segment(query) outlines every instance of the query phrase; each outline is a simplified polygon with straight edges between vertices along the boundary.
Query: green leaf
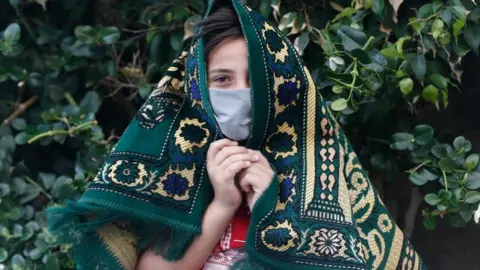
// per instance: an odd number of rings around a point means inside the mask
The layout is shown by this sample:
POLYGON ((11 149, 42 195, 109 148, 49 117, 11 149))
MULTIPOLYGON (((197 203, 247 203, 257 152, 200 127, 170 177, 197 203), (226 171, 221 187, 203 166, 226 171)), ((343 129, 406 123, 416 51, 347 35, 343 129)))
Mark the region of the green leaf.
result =
POLYGON ((332 92, 333 92, 337 94, 341 94, 344 88, 342 85, 334 85, 332 88, 332 92))
POLYGON ((452 12, 459 20, 466 21, 467 15, 467 11, 461 3, 454 5, 449 7, 452 12))
POLYGON ((468 152, 471 150, 472 146, 471 142, 467 140, 466 139, 465 137, 462 136, 456 137, 453 144, 457 152, 468 152))
POLYGON ((9 42, 12 43, 13 43, 17 42, 20 38, 21 34, 21 30, 20 26, 16 23, 11 23, 13 24, 8 25, 3 34, 4 39, 9 42))
POLYGON ((444 211, 448 208, 445 204, 439 203, 441 204, 437 204, 437 209, 440 211, 444 211))
POLYGON ((428 144, 433 138, 434 131, 432 127, 428 125, 419 125, 415 127, 413 131, 414 138, 416 143, 423 146, 424 145, 428 144))
POLYGON ((26 128, 27 127, 27 123, 26 123, 25 119, 21 118, 14 118, 11 123, 12 127, 19 131, 20 131, 26 128))
POLYGON ((1 263, 7 260, 8 256, 8 251, 6 249, 2 248, 0 248, 0 263, 1 263))
POLYGON ((279 24, 278 26, 281 31, 285 30, 285 29, 293 27, 293 24, 297 16, 297 13, 295 12, 289 12, 285 14, 284 14, 280 20, 279 24))
POLYGON ((427 194, 424 199, 426 203, 427 203, 432 206, 434 206, 441 202, 442 201, 436 194, 432 193, 428 194, 427 194))
POLYGON ((422 98, 429 102, 436 103, 438 102, 438 97, 439 93, 438 89, 434 86, 433 85, 429 85, 423 89, 422 94, 422 98))
POLYGON ((420 54, 416 54, 415 56, 411 57, 410 61, 411 67, 416 76, 420 78, 424 78, 426 71, 426 61, 424 55, 420 54))
POLYGON ((356 13, 359 12, 354 8, 350 7, 346 7, 343 11, 336 15, 336 16, 333 21, 333 22, 337 21, 342 18, 346 17, 350 17, 356 13))
POLYGON ((437 20, 436 18, 432 24, 431 29, 431 30, 433 37, 436 39, 442 34, 444 26, 444 22, 439 18, 437 18, 437 20))
POLYGON ((480 173, 474 171, 468 173, 465 185, 467 188, 472 190, 479 189, 480 187, 480 173))
POLYGON ((144 99, 144 100, 148 98, 152 91, 152 87, 149 85, 147 84, 142 86, 138 88, 140 97, 144 99))
POLYGON ((300 55, 303 55, 305 49, 310 41, 310 39, 308 33, 309 32, 304 32, 296 38, 294 42, 294 46, 297 51, 300 55))
POLYGON ((41 181, 43 185, 47 190, 51 189, 51 188, 55 182, 56 178, 55 174, 50 173, 46 173, 40 172, 39 174, 39 178, 41 181))
POLYGON ((377 153, 377 154, 372 155, 371 159, 370 157, 370 161, 373 167, 378 170, 384 170, 386 167, 386 158, 384 155, 380 154, 377 153))
POLYGON ((414 141, 414 137, 412 134, 406 133, 397 133, 392 136, 393 142, 389 147, 395 150, 408 150, 412 151, 415 147, 413 143, 414 141))
POLYGON ((465 24, 462 20, 458 20, 454 23, 453 28, 453 34, 455 38, 456 40, 460 34, 462 29, 464 28, 465 24))
POLYGON ((386 48, 381 50, 380 53, 385 56, 387 57, 394 58, 402 59, 403 57, 403 55, 394 47, 388 47, 386 48))
POLYGON ((183 31, 176 31, 178 32, 173 32, 170 37, 170 44, 173 49, 178 52, 179 51, 182 49, 183 35, 184 35, 183 31))
POLYGON ((430 75, 429 79, 439 88, 443 90, 446 90, 448 87, 448 83, 446 79, 446 78, 441 75, 437 73, 433 73, 435 74, 430 75))
POLYGON ((347 108, 348 103, 346 99, 344 98, 339 98, 332 102, 331 105, 332 110, 337 111, 341 111, 347 108))
POLYGON ((11 193, 10 192, 11 190, 9 185, 5 183, 0 183, 0 198, 3 197, 4 197, 11 193))
POLYGON ((19 254, 15 254, 12 258, 12 263, 14 267, 17 267, 17 269, 25 269, 25 264, 26 264, 25 260, 23 256, 19 254))
POLYGON ((42 252, 37 248, 32 249, 28 254, 28 258, 29 256, 32 260, 36 260, 38 259, 42 256, 42 252))
POLYGON ((452 24, 451 23, 452 17, 452 12, 448 9, 443 9, 440 13, 440 18, 448 25, 452 24))
POLYGON ((372 63, 372 61, 368 53, 365 51, 361 49, 355 49, 351 51, 351 55, 357 59, 363 65, 367 65, 371 63, 372 63))
POLYGON ((426 215, 424 218, 423 225, 424 223, 424 227, 430 230, 431 230, 435 229, 436 225, 434 217, 433 217, 430 215, 426 215))
POLYGON ((402 94, 406 96, 412 92, 414 85, 414 83, 412 79, 410 78, 403 78, 399 83, 399 87, 402 93, 402 94))
POLYGON ((12 135, 8 134, 8 135, 1 136, 0 141, 0 149, 3 149, 10 153, 14 151, 16 147, 14 138, 12 135))
POLYGON ((19 145, 23 145, 26 144, 31 137, 28 133, 24 132, 19 132, 15 137, 15 143, 19 145))
POLYGON ((409 176, 409 180, 414 184, 418 186, 421 186, 427 183, 427 179, 423 177, 422 176, 420 173, 416 172, 409 176))
POLYGON ((449 150, 447 145, 445 144, 439 144, 441 145, 436 145, 433 147, 432 147, 431 151, 434 156, 438 158, 442 158, 447 156, 450 151, 449 150))
POLYGON ((385 0, 372 0, 372 10, 375 14, 380 16, 383 15, 385 0))
POLYGON ((470 47, 478 54, 478 49, 480 45, 480 25, 474 25, 468 24, 464 31, 464 36, 465 40, 470 47))
POLYGON ((441 159, 440 158, 439 165, 442 171, 447 172, 445 173, 450 173, 454 171, 454 164, 453 160, 448 157, 445 157, 441 159))
POLYGON ((96 30, 92 27, 88 25, 80 25, 75 28, 74 32, 77 39, 87 44, 92 44, 95 42, 96 38, 96 30))
POLYGON ((428 181, 432 181, 438 179, 439 175, 438 175, 430 170, 425 168, 423 168, 416 172, 416 174, 417 172, 420 176, 428 181))
POLYGON ((361 49, 367 41, 367 35, 363 32, 359 30, 346 26, 342 25, 337 31, 337 34, 341 39, 343 43, 344 47, 346 51, 351 51, 355 49, 361 49))
POLYGON ((47 259, 46 264, 46 269, 51 270, 61 270, 58 258, 54 255, 50 255, 47 259))
POLYGON ((102 103, 101 96, 100 98, 99 94, 93 91, 88 91, 85 95, 81 101, 79 106, 84 109, 88 112, 93 113, 97 113, 102 103))
POLYGON ((114 26, 109 26, 111 27, 105 27, 100 30, 100 33, 102 40, 105 44, 110 44, 108 45, 115 44, 119 39, 121 34, 118 28, 114 26))
POLYGON ((18 177, 14 177, 12 181, 12 187, 14 192, 18 195, 22 195, 26 193, 27 191, 28 186, 26 182, 22 179, 18 177))
POLYGON ((466 170, 471 171, 477 167, 479 163, 479 155, 477 154, 470 154, 466 159, 466 160, 463 166, 466 170))
POLYGON ((429 3, 431 4, 426 4, 421 7, 418 11, 417 13, 417 17, 424 19, 432 15, 433 15, 434 11, 433 10, 433 4, 429 3))
POLYGON ((450 216, 449 217, 449 224, 454 228, 462 228, 466 226, 467 224, 467 223, 464 218, 460 213, 457 213, 450 216))
POLYGON ((467 20, 471 21, 475 23, 480 23, 480 6, 477 6, 468 14, 467 19, 467 20))
POLYGON ((468 191, 465 195, 465 202, 472 204, 477 203, 479 200, 480 202, 480 192, 476 191, 468 191))
POLYGON ((444 190, 443 189, 439 191, 438 196, 442 201, 449 201, 451 199, 452 195, 452 193, 450 191, 444 190))

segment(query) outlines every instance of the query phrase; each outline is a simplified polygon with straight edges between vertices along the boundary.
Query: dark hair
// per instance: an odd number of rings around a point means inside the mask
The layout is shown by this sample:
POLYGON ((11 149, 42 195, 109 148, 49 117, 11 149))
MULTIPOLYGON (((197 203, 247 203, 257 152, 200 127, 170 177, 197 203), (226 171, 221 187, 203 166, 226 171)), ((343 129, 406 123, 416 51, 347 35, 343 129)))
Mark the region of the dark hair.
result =
POLYGON ((228 38, 235 37, 242 37, 243 34, 240 23, 236 14, 232 7, 219 7, 207 17, 198 24, 201 29, 196 37, 197 39, 203 37, 204 39, 204 53, 206 60, 209 54, 214 50, 219 43, 228 38))

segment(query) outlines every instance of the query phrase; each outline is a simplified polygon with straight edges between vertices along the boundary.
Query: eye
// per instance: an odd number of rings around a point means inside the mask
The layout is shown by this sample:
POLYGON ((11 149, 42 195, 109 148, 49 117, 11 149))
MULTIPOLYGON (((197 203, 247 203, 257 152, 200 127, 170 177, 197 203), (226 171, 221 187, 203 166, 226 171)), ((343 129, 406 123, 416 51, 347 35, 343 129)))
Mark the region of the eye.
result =
POLYGON ((219 76, 214 78, 214 82, 219 83, 223 83, 230 82, 231 80, 231 78, 227 76, 219 76))

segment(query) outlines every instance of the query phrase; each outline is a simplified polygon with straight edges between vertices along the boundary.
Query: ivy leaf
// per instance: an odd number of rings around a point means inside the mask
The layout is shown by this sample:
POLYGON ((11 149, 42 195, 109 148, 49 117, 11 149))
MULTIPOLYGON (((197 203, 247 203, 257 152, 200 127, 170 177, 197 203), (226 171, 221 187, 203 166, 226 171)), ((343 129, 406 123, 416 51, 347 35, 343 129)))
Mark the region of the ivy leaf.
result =
POLYGON ((414 84, 413 80, 410 78, 403 78, 399 83, 399 87, 402 93, 406 96, 412 92, 414 84))
POLYGON ((431 28, 432 36, 436 39, 442 34, 444 26, 444 22, 439 18, 436 18, 432 24, 431 28))
POLYGON ((439 93, 438 89, 434 86, 433 85, 429 85, 423 89, 422 94, 423 99, 424 99, 427 101, 434 103, 438 102, 438 97, 439 93))
POLYGON ((416 143, 423 146, 429 143, 433 138, 434 130, 431 126, 427 125, 419 125, 415 127, 413 131, 414 138, 416 143))
POLYGON ((368 53, 365 51, 361 49, 355 49, 351 51, 351 55, 355 57, 362 65, 367 65, 371 63, 372 63, 372 61, 368 53))
POLYGON ((429 3, 431 4, 426 4, 421 7, 420 8, 417 13, 417 17, 423 19, 424 19, 430 16, 434 13, 433 8, 433 4, 429 3))
POLYGON ((432 206, 434 206, 441 202, 442 201, 436 194, 432 193, 428 194, 424 197, 425 202, 432 206))
POLYGON ((104 43, 109 45, 114 44, 119 40, 121 34, 118 28, 113 26, 109 26, 111 27, 105 27, 100 30, 100 33, 102 40, 104 43))
POLYGON ((466 21, 467 15, 467 11, 461 3, 459 3, 452 6, 450 6, 450 9, 455 16, 459 19, 463 21, 466 21))
POLYGON ((446 78, 441 75, 437 73, 433 73, 429 78, 437 87, 444 90, 448 88, 448 83, 446 79, 446 78))
POLYGON ((8 25, 6 29, 4 30, 3 34, 3 38, 9 42, 12 43, 18 42, 18 41, 20 38, 21 34, 21 30, 20 26, 16 23, 11 23, 13 24, 8 25))
POLYGON ((464 36, 465 40, 470 47, 478 54, 478 49, 480 45, 480 25, 476 25, 468 24, 464 31, 464 36))
POLYGON ((452 18, 452 13, 449 9, 445 9, 440 12, 440 17, 446 24, 450 25, 452 18))
POLYGON ((50 173, 46 173, 40 172, 39 174, 39 178, 41 181, 44 187, 48 190, 52 189, 51 188, 55 182, 56 178, 55 174, 50 173))
POLYGON ((341 111, 347 108, 348 103, 346 99, 344 98, 339 98, 332 102, 331 106, 332 110, 337 111, 341 111))
POLYGON ((383 15, 385 0, 372 0, 372 10, 375 14, 379 16, 383 15))
POLYGON ((87 44, 93 44, 95 41, 96 37, 96 30, 92 27, 88 25, 80 25, 75 28, 74 32, 77 39, 87 44))
POLYGON ((479 200, 480 202, 480 192, 476 191, 468 191, 465 195, 465 202, 472 204, 477 203, 479 200))
POLYGON ((480 173, 474 171, 468 173, 467 178, 465 185, 468 189, 474 190, 480 188, 480 173))
POLYGON ((389 147, 395 150, 407 150, 411 151, 414 150, 415 145, 414 147, 413 141, 414 143, 414 137, 412 134, 406 133, 397 133, 392 136, 392 138, 394 142, 389 147))
POLYGON ((365 33, 359 30, 346 26, 342 25, 337 31, 337 34, 342 40, 345 50, 350 51, 362 48, 367 41, 367 37, 365 33))
POLYGON ((470 154, 466 159, 466 160, 463 166, 465 166, 463 167, 469 171, 471 171, 477 167, 479 163, 479 155, 477 154, 470 154))
POLYGON ((307 32, 304 32, 296 38, 294 42, 294 46, 297 51, 300 54, 298 55, 303 55, 304 51, 304 50, 310 41, 310 40, 309 36, 307 32))

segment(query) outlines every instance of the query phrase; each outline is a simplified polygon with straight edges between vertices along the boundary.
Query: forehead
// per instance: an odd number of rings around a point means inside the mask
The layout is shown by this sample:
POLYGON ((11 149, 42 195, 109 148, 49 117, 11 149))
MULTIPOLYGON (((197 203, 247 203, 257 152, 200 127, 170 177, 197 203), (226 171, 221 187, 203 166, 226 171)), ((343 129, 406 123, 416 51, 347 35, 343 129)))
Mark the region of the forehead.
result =
POLYGON ((235 38, 230 38, 225 40, 218 44, 208 57, 209 69, 216 68, 214 67, 233 68, 235 67, 240 68, 246 68, 248 65, 248 52, 245 40, 243 37, 239 37, 235 38))

